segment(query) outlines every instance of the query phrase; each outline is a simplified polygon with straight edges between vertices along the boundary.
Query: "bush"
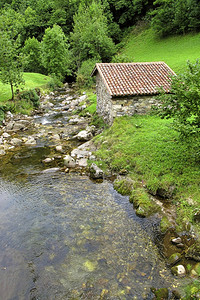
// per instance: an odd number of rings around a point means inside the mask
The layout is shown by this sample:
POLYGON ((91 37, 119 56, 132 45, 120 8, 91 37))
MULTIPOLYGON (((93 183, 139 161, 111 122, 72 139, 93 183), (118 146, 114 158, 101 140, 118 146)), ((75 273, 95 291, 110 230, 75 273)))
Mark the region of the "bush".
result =
POLYGON ((24 100, 29 101, 29 99, 32 103, 34 108, 38 108, 40 103, 39 102, 39 90, 36 91, 36 89, 30 89, 32 90, 24 91, 18 94, 18 99, 20 100, 24 100))
POLYGON ((48 82, 47 84, 47 88, 51 90, 56 90, 57 88, 62 86, 62 82, 61 81, 55 74, 51 74, 50 77, 51 78, 48 82))
POLYGON ((95 84, 95 78, 91 76, 92 71, 95 66, 96 63, 100 61, 99 60, 95 58, 91 59, 89 59, 83 62, 81 66, 78 71, 76 81, 79 87, 90 87, 95 84))
POLYGON ((191 137, 198 137, 200 132, 200 65, 198 59, 195 64, 188 62, 185 72, 177 76, 172 76, 171 93, 167 94, 162 91, 159 97, 162 104, 160 108, 158 108, 158 114, 163 118, 174 118, 173 126, 175 130, 179 131, 182 137, 188 138, 191 137))

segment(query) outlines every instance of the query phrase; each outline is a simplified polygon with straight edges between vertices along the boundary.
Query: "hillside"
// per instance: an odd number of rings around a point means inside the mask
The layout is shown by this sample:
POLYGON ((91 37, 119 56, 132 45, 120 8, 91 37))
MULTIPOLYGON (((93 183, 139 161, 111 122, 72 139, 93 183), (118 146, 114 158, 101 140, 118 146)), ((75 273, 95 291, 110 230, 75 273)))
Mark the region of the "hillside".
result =
POLYGON ((137 27, 133 29, 133 30, 124 41, 125 45, 120 52, 125 55, 126 55, 129 60, 135 62, 160 61, 164 61, 177 73, 182 70, 185 66, 187 61, 195 62, 200 56, 199 50, 200 48, 200 33, 196 34, 189 34, 181 36, 174 36, 166 38, 159 38, 153 30, 152 28, 145 29, 141 30, 142 29, 137 27))

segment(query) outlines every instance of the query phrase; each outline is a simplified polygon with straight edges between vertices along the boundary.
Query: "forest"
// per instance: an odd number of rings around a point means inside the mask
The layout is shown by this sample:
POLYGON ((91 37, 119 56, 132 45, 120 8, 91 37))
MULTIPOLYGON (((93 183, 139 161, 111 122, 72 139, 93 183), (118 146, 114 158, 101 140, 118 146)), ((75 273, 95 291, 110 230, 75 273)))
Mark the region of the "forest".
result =
POLYGON ((115 55, 119 49, 121 40, 131 27, 142 21, 148 23, 157 33, 161 37, 165 37, 171 35, 182 35, 189 32, 198 32, 200 29, 200 6, 197 0, 105 0, 100 1, 88 0, 33 0, 2 0, 0 4, 0 78, 1 82, 10 84, 13 95, 14 87, 23 82, 22 71, 27 72, 34 72, 49 75, 57 82, 62 82, 70 78, 76 79, 82 85, 89 83, 88 75, 96 62, 123 62, 124 58, 115 55))

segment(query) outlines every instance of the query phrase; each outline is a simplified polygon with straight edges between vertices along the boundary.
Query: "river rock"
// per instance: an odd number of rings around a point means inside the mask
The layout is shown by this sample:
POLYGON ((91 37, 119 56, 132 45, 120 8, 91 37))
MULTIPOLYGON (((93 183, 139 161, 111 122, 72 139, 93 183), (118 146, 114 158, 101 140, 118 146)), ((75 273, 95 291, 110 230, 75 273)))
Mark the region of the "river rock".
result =
POLYGON ((20 146, 22 144, 22 140, 17 138, 13 138, 12 140, 11 138, 10 144, 16 146, 20 146))
POLYGON ((11 135, 6 132, 5 131, 2 135, 3 138, 9 138, 10 136, 11 135))
POLYGON ((56 151, 59 152, 63 152, 63 150, 62 145, 58 145, 57 147, 56 145, 56 151))
POLYGON ((79 102, 85 101, 87 97, 87 95, 83 95, 79 97, 79 102))
POLYGON ((186 271, 184 266, 182 265, 179 265, 172 267, 171 270, 174 275, 181 276, 185 276, 186 275, 186 271))
POLYGON ((95 133, 96 129, 96 128, 93 124, 92 126, 88 126, 86 127, 86 131, 91 132, 93 135, 95 133))
POLYGON ((30 125, 30 121, 28 120, 22 120, 15 122, 12 129, 14 131, 22 131, 26 130, 29 125, 30 125))
POLYGON ((59 134, 55 134, 53 135, 52 135, 51 139, 58 140, 60 140, 60 138, 59 134))
POLYGON ((179 260, 180 262, 181 256, 181 254, 179 253, 173 253, 168 259, 168 264, 171 266, 175 265, 179 260))
POLYGON ((69 124, 73 125, 78 124, 80 124, 86 121, 85 120, 84 118, 80 118, 77 116, 75 117, 74 117, 69 120, 69 124))
POLYGON ((76 167, 76 163, 74 159, 69 155, 66 155, 64 158, 64 165, 67 167, 71 168, 75 168, 76 167))
POLYGON ((6 126, 6 131, 12 131, 13 127, 15 123, 14 121, 11 121, 7 123, 6 126))
POLYGON ((29 146, 30 145, 36 145, 37 142, 36 141, 34 137, 32 136, 28 136, 28 138, 26 142, 25 141, 25 145, 29 146))
POLYGON ((0 150, 0 156, 2 156, 6 154, 5 150, 1 149, 0 150))
POLYGON ((41 162, 47 163, 51 163, 50 162, 54 161, 54 158, 49 158, 49 157, 45 159, 41 162))
POLYGON ((76 138, 81 141, 87 141, 93 138, 93 135, 90 131, 84 130, 80 131, 74 138, 76 138))
POLYGON ((81 158, 81 159, 76 161, 76 162, 78 165, 78 167, 87 167, 88 163, 87 165, 87 159, 83 158, 81 158))
POLYGON ((60 170, 58 167, 53 167, 55 168, 51 168, 43 170, 42 173, 52 173, 56 172, 60 170))
POLYGON ((178 244, 182 243, 182 241, 181 237, 176 237, 178 238, 174 238, 171 240, 173 244, 178 244))
POLYGON ((90 167, 90 177, 95 179, 99 179, 103 178, 104 173, 103 172, 96 164, 92 163, 90 167))
POLYGON ((91 154, 92 153, 86 150, 82 150, 77 148, 73 150, 72 149, 71 155, 74 159, 76 157, 78 159, 84 158, 88 158, 91 154))

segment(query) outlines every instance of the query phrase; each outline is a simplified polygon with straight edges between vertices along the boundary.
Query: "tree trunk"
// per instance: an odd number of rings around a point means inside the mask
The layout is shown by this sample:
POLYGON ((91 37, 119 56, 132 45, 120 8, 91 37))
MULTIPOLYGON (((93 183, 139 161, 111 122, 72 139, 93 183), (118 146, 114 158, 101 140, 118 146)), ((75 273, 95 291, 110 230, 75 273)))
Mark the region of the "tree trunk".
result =
POLYGON ((10 84, 11 88, 12 96, 11 100, 14 100, 14 94, 13 83, 11 81, 10 84))

